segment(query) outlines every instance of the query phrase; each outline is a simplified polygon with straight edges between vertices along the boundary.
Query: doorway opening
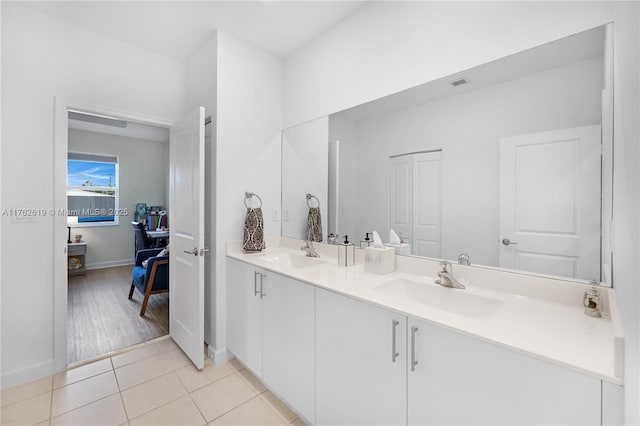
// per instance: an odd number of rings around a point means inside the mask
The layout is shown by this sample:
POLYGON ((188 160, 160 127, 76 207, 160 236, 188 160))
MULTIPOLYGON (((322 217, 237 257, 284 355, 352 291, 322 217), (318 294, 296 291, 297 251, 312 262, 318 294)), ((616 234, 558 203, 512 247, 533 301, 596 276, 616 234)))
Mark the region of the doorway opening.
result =
MULTIPOLYGON (((54 237, 53 257, 54 269, 54 371, 62 371, 68 367, 67 357, 68 271, 68 247, 71 233, 68 229, 68 202, 69 112, 80 112, 98 117, 154 126, 169 129, 169 173, 165 201, 169 207, 166 211, 170 225, 169 238, 172 248, 168 257, 169 271, 167 282, 180 282, 180 286, 171 286, 172 295, 169 299, 169 335, 199 370, 204 367, 204 315, 205 259, 209 250, 209 241, 205 239, 204 230, 205 217, 204 208, 207 185, 205 181, 205 107, 199 107, 178 121, 160 120, 141 115, 124 113, 120 110, 88 106, 90 104, 70 104, 56 97, 54 120, 54 237)), ((134 232, 131 212, 118 211, 118 221, 131 234, 129 248, 121 250, 130 266, 133 262, 134 232)), ((163 179, 151 179, 146 175, 130 184, 134 186, 148 184, 157 189, 163 179)), ((147 282, 155 275, 152 268, 150 273, 131 274, 132 280, 127 279, 128 285, 140 278, 147 282)), ((143 162, 148 171, 154 165, 148 160, 149 154, 145 151, 133 167, 141 168, 143 162)), ((120 164, 125 156, 118 156, 118 171, 124 173, 124 164, 120 164)), ((125 208, 125 201, 120 199, 116 208, 125 208)), ((107 263, 98 266, 127 266, 107 263)), ((140 265, 144 269, 153 263, 149 258, 146 266, 140 265)), ((124 184, 117 191, 122 197, 124 184)), ((106 187, 106 192, 113 192, 114 188, 106 187)), ((138 199, 134 197, 130 204, 138 203, 138 199)), ((87 254, 91 252, 87 241, 87 254)), ((122 296, 127 300, 130 292, 122 296)), ((136 285, 133 292, 140 287, 136 285)))
POLYGON ((150 295, 143 312, 145 294, 135 288, 128 299, 136 271, 140 275, 142 259, 136 262, 137 256, 149 255, 149 269, 155 268, 154 285, 148 286, 151 280, 144 270, 138 279, 150 289, 156 290, 163 279, 168 286, 168 257, 161 251, 168 242, 169 198, 169 128, 81 110, 68 110, 66 174, 65 185, 67 205, 67 349, 66 360, 69 365, 80 363, 112 352, 169 334, 169 292, 150 295), (136 242, 136 234, 144 236, 142 245, 136 242))

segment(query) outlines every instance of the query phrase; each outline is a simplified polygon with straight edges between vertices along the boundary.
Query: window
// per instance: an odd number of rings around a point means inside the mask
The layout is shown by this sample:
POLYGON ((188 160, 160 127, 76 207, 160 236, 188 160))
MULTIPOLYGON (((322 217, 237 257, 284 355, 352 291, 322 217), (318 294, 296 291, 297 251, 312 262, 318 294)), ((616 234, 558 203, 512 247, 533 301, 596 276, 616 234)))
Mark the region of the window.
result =
POLYGON ((68 152, 67 182, 68 216, 77 218, 78 226, 118 225, 118 194, 119 190, 118 165, 117 157, 107 155, 76 153, 68 152))

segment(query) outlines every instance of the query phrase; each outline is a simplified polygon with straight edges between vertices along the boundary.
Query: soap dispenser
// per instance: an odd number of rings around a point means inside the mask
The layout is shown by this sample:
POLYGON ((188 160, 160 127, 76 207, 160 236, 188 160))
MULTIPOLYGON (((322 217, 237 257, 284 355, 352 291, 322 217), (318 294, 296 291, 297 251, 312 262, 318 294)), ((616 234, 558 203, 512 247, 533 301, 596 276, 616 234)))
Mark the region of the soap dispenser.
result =
POLYGON ((355 248, 354 244, 350 243, 347 235, 345 235, 343 243, 339 244, 338 249, 339 250, 338 255, 338 264, 346 267, 349 266, 353 266, 355 263, 355 248))
POLYGON ((363 248, 369 247, 372 243, 373 242, 371 238, 370 237, 371 233, 370 232, 366 232, 365 238, 364 240, 360 240, 360 248, 365 249, 363 248))

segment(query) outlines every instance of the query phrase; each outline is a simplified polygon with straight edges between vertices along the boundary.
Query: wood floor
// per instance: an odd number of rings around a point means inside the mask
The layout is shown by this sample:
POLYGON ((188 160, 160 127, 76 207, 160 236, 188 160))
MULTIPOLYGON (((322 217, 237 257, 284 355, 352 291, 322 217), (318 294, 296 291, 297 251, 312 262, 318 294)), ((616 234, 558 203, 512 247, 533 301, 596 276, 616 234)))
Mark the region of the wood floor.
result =
POLYGON ((68 364, 72 364, 168 334, 169 330, 169 293, 151 295, 144 317, 139 316, 143 296, 136 289, 132 300, 127 299, 131 283, 131 274, 132 266, 124 266, 87 271, 86 275, 68 277, 68 313, 67 318, 68 364))

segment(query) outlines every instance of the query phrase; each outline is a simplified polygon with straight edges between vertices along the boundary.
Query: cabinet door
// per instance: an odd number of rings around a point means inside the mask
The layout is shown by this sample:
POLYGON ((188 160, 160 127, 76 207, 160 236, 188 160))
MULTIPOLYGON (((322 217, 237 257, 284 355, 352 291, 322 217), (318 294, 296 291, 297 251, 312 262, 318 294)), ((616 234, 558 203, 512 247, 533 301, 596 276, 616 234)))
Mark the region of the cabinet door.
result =
POLYGON ((312 423, 315 419, 315 375, 314 302, 315 296, 313 286, 273 273, 267 273, 263 283, 262 315, 263 327, 263 380, 268 386, 306 419, 312 423))
POLYGON ((316 425, 397 425, 406 423, 406 317, 368 304, 316 288, 316 425), (394 345, 397 356, 393 356, 394 345), (392 338, 395 334, 395 346, 392 338))
POLYGON ((510 425, 527 424, 574 424, 587 425, 600 423, 601 382, 573 371, 488 343, 418 321, 409 320, 408 425, 481 424, 506 424, 510 425), (415 368, 411 368, 412 357, 411 352, 412 342, 415 342, 415 368))
POLYGON ((262 306, 259 293, 261 276, 261 270, 252 266, 233 259, 227 259, 227 341, 228 349, 244 364, 258 376, 262 377, 262 327, 261 323, 262 313, 262 306))

